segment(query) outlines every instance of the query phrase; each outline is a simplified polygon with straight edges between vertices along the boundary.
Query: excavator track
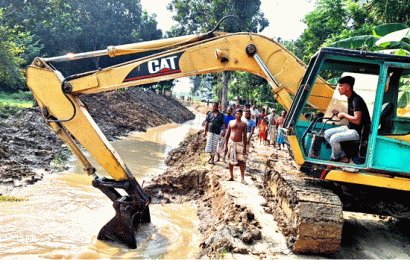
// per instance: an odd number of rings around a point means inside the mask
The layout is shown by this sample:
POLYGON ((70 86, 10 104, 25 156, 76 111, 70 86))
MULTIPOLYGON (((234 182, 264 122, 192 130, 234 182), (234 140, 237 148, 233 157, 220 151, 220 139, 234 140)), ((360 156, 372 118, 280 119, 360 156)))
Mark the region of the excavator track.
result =
POLYGON ((337 252, 340 246, 342 233, 343 221, 343 213, 342 204, 338 196, 328 189, 318 180, 303 176, 294 166, 284 165, 284 163, 292 163, 291 159, 285 161, 272 158, 268 160, 264 178, 265 191, 274 203, 275 206, 272 210, 277 219, 281 221, 282 232, 286 237, 288 246, 294 253, 329 254, 337 252))

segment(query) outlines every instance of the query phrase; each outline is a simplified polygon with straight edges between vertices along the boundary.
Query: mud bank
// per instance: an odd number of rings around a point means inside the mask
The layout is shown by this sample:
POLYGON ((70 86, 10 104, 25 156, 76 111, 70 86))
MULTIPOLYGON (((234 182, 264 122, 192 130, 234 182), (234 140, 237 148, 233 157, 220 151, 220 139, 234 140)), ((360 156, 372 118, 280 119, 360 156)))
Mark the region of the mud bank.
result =
POLYGON ((278 203, 267 188, 267 172, 275 166, 284 171, 295 172, 297 169, 288 151, 278 150, 272 147, 259 145, 259 140, 253 140, 253 145, 250 149, 245 175, 246 185, 240 184, 240 173, 238 168, 234 169, 235 181, 227 181, 229 174, 226 163, 218 162, 214 165, 208 164, 209 155, 204 153, 206 140, 203 136, 203 130, 184 139, 179 148, 170 152, 166 161, 169 167, 164 173, 143 184, 143 188, 153 199, 153 203, 179 203, 189 201, 196 203, 200 220, 198 228, 202 235, 201 241, 199 245, 201 251, 197 258, 206 259, 212 258, 239 259, 243 257, 257 259, 270 258, 294 259, 398 258, 410 258, 410 238, 408 228, 403 228, 407 224, 391 218, 387 218, 369 214, 343 212, 344 223, 341 247, 336 254, 306 255, 292 253, 287 244, 294 234, 291 226, 280 212, 278 203))
MULTIPOLYGON (((262 179, 264 168, 265 153, 254 153, 252 147, 246 177, 248 185, 244 185, 236 181, 227 181, 229 176, 226 163, 218 162, 214 165, 207 164, 208 154, 204 153, 206 141, 201 130, 197 133, 189 136, 181 143, 180 147, 170 152, 166 161, 169 167, 166 172, 153 178, 147 182, 143 183, 143 188, 152 198, 152 203, 179 203, 189 201, 195 202, 198 207, 198 212, 201 222, 198 228, 202 235, 202 240, 200 244, 201 252, 198 257, 206 259, 211 258, 220 258, 226 255, 253 256, 257 258, 266 257, 271 254, 286 256, 290 253, 283 242, 278 248, 277 241, 274 237, 280 235, 271 215, 265 214, 263 205, 265 201, 258 191, 262 189, 262 179), (260 221, 271 223, 269 230, 263 227, 260 221)), ((235 169, 235 176, 239 181, 239 169, 235 169)))
MULTIPOLYGON (((51 172, 60 170, 64 168, 64 162, 70 154, 68 150, 56 135, 48 129, 38 107, 24 110, 0 122, 0 194, 6 194, 7 190, 33 183, 42 179, 43 175, 51 172)), ((148 128, 171 123, 181 123, 196 118, 194 114, 173 97, 161 95, 139 89, 131 89, 84 96, 81 98, 88 108, 91 115, 106 136, 110 140, 134 131, 146 131, 148 128)))

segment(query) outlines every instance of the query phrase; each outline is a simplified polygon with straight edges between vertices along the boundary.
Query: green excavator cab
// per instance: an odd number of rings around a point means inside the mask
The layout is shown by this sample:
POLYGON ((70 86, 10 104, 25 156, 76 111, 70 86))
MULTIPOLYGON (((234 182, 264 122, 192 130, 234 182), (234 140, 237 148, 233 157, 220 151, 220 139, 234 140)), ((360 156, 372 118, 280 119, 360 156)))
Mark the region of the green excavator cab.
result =
POLYGON ((366 102, 371 118, 371 123, 366 133, 362 133, 361 140, 346 144, 344 148, 350 156, 351 160, 349 164, 339 164, 352 170, 381 171, 392 175, 410 178, 410 170, 408 166, 410 154, 410 57, 331 48, 323 48, 312 58, 302 83, 295 97, 284 126, 284 128, 291 129, 296 138, 304 160, 309 163, 329 165, 331 150, 328 144, 323 139, 324 130, 348 123, 333 117, 331 110, 336 109, 347 112, 347 98, 342 96, 336 91, 326 111, 317 109, 308 105, 309 99, 314 98, 310 94, 311 90, 309 86, 313 86, 318 76, 327 80, 327 84, 336 89, 337 79, 348 74, 356 79, 354 89, 366 102), (309 120, 301 120, 302 115, 309 120))

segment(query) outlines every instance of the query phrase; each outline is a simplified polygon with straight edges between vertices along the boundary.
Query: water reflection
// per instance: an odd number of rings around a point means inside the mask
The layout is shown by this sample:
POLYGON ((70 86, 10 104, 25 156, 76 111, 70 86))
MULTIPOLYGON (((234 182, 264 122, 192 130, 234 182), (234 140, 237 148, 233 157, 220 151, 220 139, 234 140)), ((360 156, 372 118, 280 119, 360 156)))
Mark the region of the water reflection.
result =
MULTIPOLYGON (((0 232, 0 259, 33 258, 50 258, 54 259, 67 258, 81 259, 112 258, 130 259, 165 258, 196 258, 199 234, 196 228, 198 221, 195 207, 189 203, 181 205, 150 205, 151 223, 141 225, 137 233, 138 249, 131 250, 122 246, 98 241, 96 237, 101 227, 114 216, 114 210, 111 201, 102 193, 91 186, 92 178, 83 173, 82 167, 73 161, 74 166, 70 172, 48 175, 40 182, 21 190, 14 190, 11 195, 25 199, 25 201, 0 203, 0 217, 2 222, 0 232)), ((165 169, 164 159, 167 151, 176 147, 185 135, 192 127, 190 122, 181 126, 177 125, 169 125, 150 130, 146 133, 137 133, 112 143, 132 172, 140 179, 165 169)), ((98 174, 103 173, 103 169, 93 162, 97 169, 98 174)))

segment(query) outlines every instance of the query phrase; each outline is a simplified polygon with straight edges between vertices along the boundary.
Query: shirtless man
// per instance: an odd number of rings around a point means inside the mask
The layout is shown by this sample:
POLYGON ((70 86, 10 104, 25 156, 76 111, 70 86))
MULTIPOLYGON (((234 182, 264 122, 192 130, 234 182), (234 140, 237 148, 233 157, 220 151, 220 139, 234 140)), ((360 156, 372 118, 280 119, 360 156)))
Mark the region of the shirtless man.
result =
POLYGON ((233 170, 233 166, 237 164, 240 168, 241 174, 241 183, 246 184, 244 177, 244 175, 246 164, 246 159, 247 137, 247 124, 241 121, 243 112, 240 108, 235 114, 235 120, 230 121, 228 125, 228 129, 225 138, 225 148, 228 152, 230 177, 229 182, 234 180, 233 170))

